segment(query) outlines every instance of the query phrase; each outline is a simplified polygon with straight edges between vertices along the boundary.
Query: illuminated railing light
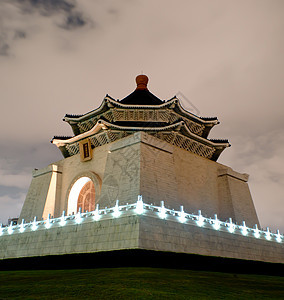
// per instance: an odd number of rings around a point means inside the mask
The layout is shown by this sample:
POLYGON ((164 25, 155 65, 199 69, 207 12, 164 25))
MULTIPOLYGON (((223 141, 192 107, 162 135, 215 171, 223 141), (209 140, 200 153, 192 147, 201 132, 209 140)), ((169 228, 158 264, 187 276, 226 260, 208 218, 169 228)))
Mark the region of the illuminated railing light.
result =
POLYGON ((24 219, 22 219, 22 220, 19 231, 21 232, 19 233, 23 233, 25 229, 24 226, 24 219))
POLYGON ((60 226, 65 226, 66 224, 65 216, 65 212, 64 210, 60 219, 60 224, 59 222, 60 226))
POLYGON ((144 206, 142 198, 141 194, 140 196, 139 194, 138 199, 136 203, 136 210, 135 210, 137 214, 143 214, 144 210, 144 206))
POLYGON ((255 238, 259 238, 260 236, 260 234, 257 224, 255 224, 255 228, 253 229, 255 238))
POLYGON ((197 222, 196 222, 199 227, 202 227, 204 224, 204 218, 201 213, 201 210, 198 210, 198 213, 197 222))
POLYGON ((231 234, 232 233, 235 231, 235 225, 233 223, 231 218, 229 218, 228 230, 231 234))
POLYGON ((267 227, 267 231, 265 233, 265 237, 267 240, 271 240, 271 234, 269 228, 270 227, 267 227))
POLYGON ((179 216, 179 220, 181 223, 185 223, 186 219, 186 214, 185 214, 183 206, 181 206, 180 209, 179 216))
POLYGON ((165 219, 166 217, 166 210, 164 205, 164 201, 161 201, 161 207, 159 209, 159 216, 161 219, 165 219))
POLYGON ((75 220, 76 224, 80 224, 82 221, 81 211, 81 207, 80 206, 79 210, 75 216, 75 220))
POLYGON ((34 217, 34 221, 33 221, 31 229, 34 231, 38 230, 37 229, 36 216, 34 217))
POLYGON ((45 228, 48 229, 51 227, 50 215, 49 213, 47 219, 45 223, 45 228))
POLYGON ((98 221, 100 219, 99 208, 99 204, 97 204, 96 207, 96 209, 94 213, 93 219, 96 221, 98 221))
POLYGON ((119 217, 121 213, 120 214, 119 207, 119 200, 116 200, 116 204, 114 208, 113 209, 113 215, 115 218, 119 217))
POLYGON ((215 217, 213 221, 213 227, 215 230, 219 230, 220 229, 220 225, 221 223, 218 219, 217 214, 215 214, 214 217, 215 217))
POLYGON ((20 225, 13 226, 12 221, 9 226, 3 227, 0 223, 0 236, 10 234, 18 234, 24 232, 28 227, 33 231, 44 228, 49 229, 54 223, 62 226, 75 224, 67 221, 70 219, 74 220, 78 225, 85 219, 97 221, 105 214, 108 215, 112 215, 116 218, 120 216, 123 212, 130 211, 136 214, 142 214, 147 210, 152 212, 156 212, 161 219, 166 219, 168 215, 170 218, 183 223, 188 222, 192 224, 193 222, 200 227, 204 226, 207 223, 212 225, 215 230, 227 230, 231 233, 234 233, 237 228, 237 233, 245 236, 248 235, 251 237, 260 238, 264 238, 269 241, 274 241, 280 243, 284 241, 284 236, 280 234, 279 230, 275 233, 270 232, 269 228, 265 231, 259 230, 256 224, 253 229, 246 226, 245 222, 241 225, 235 225, 230 217, 229 222, 223 222, 219 220, 216 214, 214 215, 214 219, 203 217, 200 210, 198 211, 198 215, 190 214, 186 213, 183 206, 180 207, 180 211, 173 210, 165 207, 163 200, 160 206, 155 206, 151 204, 144 203, 141 195, 139 195, 136 203, 128 204, 119 206, 119 201, 117 200, 114 207, 99 210, 99 206, 97 203, 95 211, 87 213, 82 213, 80 207, 77 214, 67 217, 64 210, 62 216, 57 218, 51 218, 50 213, 44 222, 38 222, 35 217, 33 221, 25 224, 23 218, 20 225))
POLYGON ((247 227, 246 226, 245 221, 243 221, 243 225, 241 227, 241 231, 244 236, 246 236, 248 233, 247 227))
POLYGON ((8 228, 8 233, 10 236, 13 232, 13 226, 12 228, 13 224, 13 223, 12 220, 8 228))
POLYGON ((280 243, 281 243, 282 240, 281 237, 279 230, 277 230, 276 239, 277 242, 280 243))

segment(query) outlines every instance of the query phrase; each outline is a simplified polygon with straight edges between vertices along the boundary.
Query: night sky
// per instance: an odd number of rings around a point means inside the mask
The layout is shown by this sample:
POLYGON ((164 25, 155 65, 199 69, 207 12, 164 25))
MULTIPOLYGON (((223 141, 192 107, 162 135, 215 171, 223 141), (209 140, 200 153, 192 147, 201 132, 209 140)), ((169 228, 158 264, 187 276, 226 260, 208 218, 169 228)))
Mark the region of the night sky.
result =
POLYGON ((62 121, 65 113, 82 114, 98 107, 107 93, 116 99, 122 99, 135 89, 135 77, 142 72, 149 77, 148 89, 160 99, 167 100, 177 94, 181 96, 181 102, 186 109, 205 117, 217 116, 221 124, 213 128, 209 138, 228 138, 232 146, 221 155, 219 162, 230 166, 237 171, 250 174, 249 184, 262 228, 268 226, 274 231, 278 228, 284 233, 284 103, 284 0, 240 0, 236 1, 200 0, 193 1, 185 0, 168 1, 162 0, 112 0, 0 0, 0 95, 1 99, 0 140, 0 222, 6 223, 9 217, 18 217, 31 180, 31 173, 34 168, 41 168, 62 158, 61 153, 50 141, 54 135, 72 135, 70 126, 62 121))

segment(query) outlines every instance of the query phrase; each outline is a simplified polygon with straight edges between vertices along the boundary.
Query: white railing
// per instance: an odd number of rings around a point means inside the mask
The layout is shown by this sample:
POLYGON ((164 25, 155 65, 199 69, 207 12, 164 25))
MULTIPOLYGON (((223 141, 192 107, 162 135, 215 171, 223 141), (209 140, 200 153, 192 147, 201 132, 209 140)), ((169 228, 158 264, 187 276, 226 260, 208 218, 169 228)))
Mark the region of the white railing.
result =
POLYGON ((209 229, 228 232, 232 234, 239 234, 239 235, 251 237, 259 239, 265 239, 269 241, 275 241, 281 244, 284 240, 284 236, 280 233, 278 229, 276 233, 271 232, 268 227, 266 231, 265 231, 258 228, 256 224, 254 228, 247 227, 244 220, 243 225, 240 225, 233 223, 230 217, 229 222, 225 222, 218 219, 216 214, 213 219, 202 216, 200 209, 197 214, 198 215, 184 212, 182 205, 179 211, 167 208, 164 205, 164 201, 161 201, 161 206, 155 206, 151 204, 143 203, 142 196, 138 196, 138 199, 136 203, 123 205, 119 205, 118 199, 115 206, 111 208, 99 209, 98 204, 95 211, 82 213, 81 211, 74 215, 66 216, 64 210, 61 217, 57 218, 50 218, 50 214, 46 220, 37 221, 34 217, 33 222, 25 223, 23 219, 21 224, 13 225, 12 223, 8 226, 4 227, 0 223, 0 237, 6 235, 19 234, 25 232, 26 230, 33 231, 40 229, 50 229, 55 225, 63 227, 63 226, 68 225, 80 224, 86 221, 99 221, 103 216, 108 215, 116 218, 120 217, 123 212, 128 211, 138 215, 142 215, 148 212, 152 212, 162 219, 172 218, 170 220, 175 220, 185 224, 186 223, 209 229))

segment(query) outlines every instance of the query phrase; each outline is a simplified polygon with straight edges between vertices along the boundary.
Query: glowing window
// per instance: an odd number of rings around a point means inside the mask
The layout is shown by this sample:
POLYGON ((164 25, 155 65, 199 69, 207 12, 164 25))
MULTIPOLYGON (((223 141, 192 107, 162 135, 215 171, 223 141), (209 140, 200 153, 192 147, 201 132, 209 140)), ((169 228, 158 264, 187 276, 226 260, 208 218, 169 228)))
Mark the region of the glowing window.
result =
POLYGON ((87 211, 91 211, 95 210, 95 190, 93 182, 90 180, 84 185, 79 194, 77 205, 77 211, 78 211, 80 207, 82 212, 87 211))
POLYGON ((93 183, 89 177, 81 177, 75 182, 70 191, 68 199, 68 203, 67 214, 72 214, 72 213, 76 214, 78 212, 79 208, 81 208, 81 212, 87 211, 91 211, 95 210, 95 188, 93 183))

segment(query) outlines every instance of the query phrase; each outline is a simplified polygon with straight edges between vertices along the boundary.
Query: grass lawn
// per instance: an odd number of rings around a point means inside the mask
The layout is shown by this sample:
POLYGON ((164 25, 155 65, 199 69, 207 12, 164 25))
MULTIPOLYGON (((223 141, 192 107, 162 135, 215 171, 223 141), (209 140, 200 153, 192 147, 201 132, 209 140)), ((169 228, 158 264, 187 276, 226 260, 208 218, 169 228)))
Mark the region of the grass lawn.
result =
POLYGON ((198 271, 149 268, 102 268, 98 269, 51 270, 11 271, 0 271, 0 299, 284 299, 284 277, 257 275, 248 275, 198 271))

